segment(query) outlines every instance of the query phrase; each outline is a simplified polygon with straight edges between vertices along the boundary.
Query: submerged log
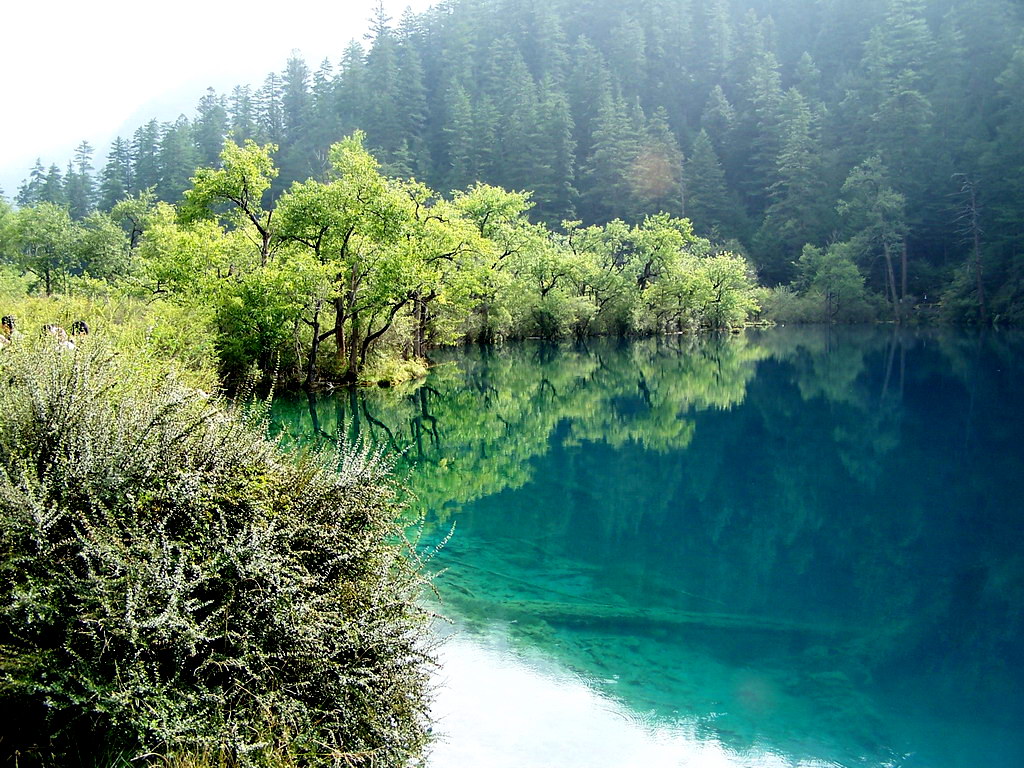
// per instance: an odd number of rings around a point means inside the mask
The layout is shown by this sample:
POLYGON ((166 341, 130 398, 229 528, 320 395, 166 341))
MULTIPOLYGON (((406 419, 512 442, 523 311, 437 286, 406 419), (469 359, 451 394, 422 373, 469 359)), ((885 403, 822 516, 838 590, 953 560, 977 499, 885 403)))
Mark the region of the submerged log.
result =
POLYGON ((599 603, 523 600, 494 602, 462 596, 449 596, 447 602, 476 616, 517 621, 543 621, 553 625, 591 628, 612 631, 665 628, 672 629, 722 630, 782 634, 840 635, 844 633, 842 629, 834 626, 795 622, 755 615, 679 610, 664 608, 642 608, 599 603))

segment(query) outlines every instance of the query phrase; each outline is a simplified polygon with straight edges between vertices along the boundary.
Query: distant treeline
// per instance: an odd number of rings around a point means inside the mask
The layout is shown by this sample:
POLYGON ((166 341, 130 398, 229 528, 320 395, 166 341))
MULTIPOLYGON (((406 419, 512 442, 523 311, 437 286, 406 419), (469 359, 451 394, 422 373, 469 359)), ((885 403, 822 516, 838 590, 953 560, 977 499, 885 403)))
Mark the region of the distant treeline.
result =
POLYGON ((269 195, 276 198, 294 181, 325 178, 330 144, 359 128, 388 175, 417 177, 438 190, 464 189, 476 181, 533 192, 533 217, 555 226, 565 219, 600 225, 618 217, 631 224, 659 211, 692 219, 697 233, 749 255, 766 285, 792 285, 776 294, 779 313, 809 314, 798 302, 812 287, 830 308, 834 285, 811 282, 825 269, 848 281, 860 277, 887 302, 886 317, 940 304, 952 320, 1024 320, 1024 279, 1017 261, 1024 244, 1021 210, 1024 194, 1024 13, 1011 0, 448 0, 422 14, 406 13, 396 25, 379 9, 371 23, 368 48, 351 42, 337 63, 326 61, 314 72, 297 54, 256 88, 240 84, 228 94, 205 93, 194 117, 140 126, 130 139, 116 138, 97 177, 93 175, 92 148, 83 142, 66 171, 38 163, 16 194, 19 206, 45 201, 67 205, 75 218, 151 187, 162 201, 180 201, 197 167, 216 165, 224 136, 278 144, 280 172, 269 195))

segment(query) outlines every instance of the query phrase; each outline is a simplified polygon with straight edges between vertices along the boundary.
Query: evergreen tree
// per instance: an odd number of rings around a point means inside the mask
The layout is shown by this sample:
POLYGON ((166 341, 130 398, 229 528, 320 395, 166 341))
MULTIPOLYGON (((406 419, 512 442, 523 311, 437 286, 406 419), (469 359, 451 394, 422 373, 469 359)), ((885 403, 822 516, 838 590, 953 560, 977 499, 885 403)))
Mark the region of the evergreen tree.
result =
POLYGON ((534 154, 539 145, 538 120, 539 97, 537 87, 516 44, 508 35, 497 40, 491 52, 491 70, 488 77, 489 91, 495 95, 495 107, 500 118, 496 128, 495 145, 488 181, 503 187, 514 189, 527 189, 533 186, 534 154))
POLYGON ((681 214, 682 200, 682 179, 683 155, 669 126, 667 112, 660 107, 652 116, 631 173, 632 194, 641 212, 667 212, 675 216, 681 214))
POLYGON ((254 97, 254 105, 256 130, 259 141, 280 144, 283 138, 284 130, 284 117, 282 105, 282 84, 280 76, 272 71, 266 77, 263 84, 254 97))
POLYGON ((398 79, 395 96, 401 107, 399 133, 408 148, 410 155, 410 170, 413 175, 421 176, 431 168, 427 144, 426 127, 428 109, 423 67, 417 43, 419 30, 414 17, 406 13, 398 32, 399 40, 397 51, 398 79))
POLYGON ((567 92, 575 126, 574 137, 578 157, 585 158, 592 154, 592 135, 601 105, 611 89, 611 77, 602 55, 584 36, 577 40, 573 52, 573 64, 568 81, 567 92))
POLYGON ((366 58, 366 81, 368 92, 373 96, 367 101, 364 126, 367 134, 368 145, 378 150, 379 158, 386 163, 394 160, 396 152, 403 140, 403 108, 399 99, 399 87, 398 42, 390 24, 391 20, 384 11, 383 4, 378 3, 367 37, 371 40, 371 46, 366 58))
POLYGON ((282 140, 279 164, 280 174, 274 185, 275 191, 283 191, 294 181, 306 181, 314 171, 311 163, 314 147, 311 138, 311 122, 313 115, 313 103, 310 91, 310 73, 308 67, 297 51, 292 51, 282 77, 282 140))
POLYGON ((93 148, 87 141, 83 141, 76 148, 73 161, 68 170, 65 180, 65 195, 71 216, 74 220, 82 219, 94 210, 96 202, 96 193, 92 162, 93 148))
POLYGON ((43 202, 50 203, 57 206, 67 206, 67 200, 64 179, 59 168, 56 164, 51 164, 42 182, 39 193, 39 202, 43 202))
POLYGON ((622 12, 612 27, 611 36, 609 41, 607 62, 609 67, 616 73, 617 80, 624 94, 632 97, 640 94, 644 89, 646 77, 645 33, 639 22, 628 13, 622 12))
POLYGON ((133 186, 133 178, 131 152, 130 145, 119 136, 115 138, 108 152, 107 160, 100 174, 99 199, 99 207, 104 210, 110 210, 117 203, 128 196, 133 186))
POLYGON ((632 172, 640 152, 641 138, 621 96, 608 92, 603 99, 595 122, 592 151, 584 164, 583 177, 586 182, 586 190, 581 197, 581 209, 587 220, 603 222, 619 217, 629 220, 634 219, 637 213, 632 186, 632 172))
POLYGON ((233 139, 238 143, 242 143, 246 140, 255 138, 257 132, 256 113, 255 104, 250 86, 236 86, 232 91, 228 112, 229 118, 229 126, 233 139))
POLYGON ((706 131, 700 130, 684 166, 684 205, 683 214, 693 222, 694 230, 702 235, 723 237, 738 234, 730 225, 735 216, 738 202, 729 192, 725 180, 725 174, 711 140, 706 131))
POLYGON ((224 100, 211 86, 199 101, 196 117, 192 127, 198 163, 204 167, 216 167, 228 127, 228 115, 224 100))
POLYGON ((30 172, 29 176, 19 187, 15 201, 19 207, 27 207, 32 206, 41 201, 41 195, 46 173, 40 158, 38 158, 30 172))
POLYGON ((152 120, 134 132, 131 145, 132 156, 131 165, 134 174, 133 185, 130 191, 135 194, 151 188, 155 188, 160 182, 161 173, 159 158, 159 147, 161 132, 161 128, 157 120, 152 120))
POLYGON ((705 130, 715 147, 716 151, 720 153, 730 146, 732 133, 736 125, 736 113, 720 85, 716 84, 708 96, 700 121, 701 130, 705 130))
POLYGON ((474 155, 476 128, 472 103, 466 90, 461 84, 457 83, 452 86, 450 95, 447 100, 449 107, 449 115, 444 129, 447 143, 446 151, 450 166, 446 178, 447 188, 452 190, 463 189, 480 180, 478 168, 478 158, 474 155))
POLYGON ((159 176, 156 186, 157 196, 162 200, 175 202, 181 200, 185 191, 191 187, 190 180, 197 166, 197 143, 193 137, 193 126, 183 114, 173 123, 164 124, 161 128, 158 159, 159 167, 159 176))
POLYGON ((794 264, 806 244, 820 245, 830 230, 830 213, 824 174, 824 162, 815 119, 803 95, 795 87, 786 93, 781 110, 781 146, 776 160, 775 181, 769 189, 770 202, 757 239, 757 262, 761 278, 771 283, 787 282, 794 277, 794 264))
POLYGON ((541 85, 537 116, 537 138, 533 158, 532 176, 536 216, 554 226, 575 217, 575 206, 578 195, 575 185, 575 150, 573 140, 573 123, 567 97, 553 79, 547 76, 541 85))
MULTIPOLYGON (((335 82, 333 66, 329 59, 324 59, 313 77, 313 85, 311 91, 311 106, 312 114, 309 140, 313 151, 317 158, 326 157, 326 151, 329 146, 345 135, 341 130, 336 109, 335 82)), ((315 176, 320 177, 319 171, 315 176)))
POLYGON ((367 129, 365 120, 369 107, 370 93, 367 81, 365 51, 357 40, 349 43, 344 53, 338 75, 335 82, 335 113, 341 135, 348 135, 359 129, 367 129))

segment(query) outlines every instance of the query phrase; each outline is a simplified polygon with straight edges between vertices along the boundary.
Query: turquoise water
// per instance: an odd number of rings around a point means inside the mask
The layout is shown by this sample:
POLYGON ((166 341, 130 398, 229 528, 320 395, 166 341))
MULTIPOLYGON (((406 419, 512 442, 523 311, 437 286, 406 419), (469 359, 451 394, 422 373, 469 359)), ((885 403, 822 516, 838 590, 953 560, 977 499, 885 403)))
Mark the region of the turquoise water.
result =
POLYGON ((442 694, 450 738, 434 765, 458 765, 457 753, 497 765, 664 765, 1024 766, 1024 537, 1024 335, 879 329, 784 328, 715 337, 556 345, 535 343, 439 352, 431 376, 420 387, 277 402, 275 420, 299 441, 363 435, 397 452, 398 465, 426 516, 422 547, 450 538, 433 560, 442 612, 452 618, 456 637, 448 653, 454 695, 442 694), (523 738, 491 756, 463 744, 504 721, 523 738), (531 742, 530 728, 543 740, 542 755, 497 759, 531 742), (515 719, 526 701, 539 709, 534 725, 515 719), (601 758, 574 762, 583 742, 591 743, 601 758), (551 732, 585 734, 561 743, 551 732), (642 760, 643 745, 664 750, 642 760), (617 722, 628 728, 609 746, 617 722))

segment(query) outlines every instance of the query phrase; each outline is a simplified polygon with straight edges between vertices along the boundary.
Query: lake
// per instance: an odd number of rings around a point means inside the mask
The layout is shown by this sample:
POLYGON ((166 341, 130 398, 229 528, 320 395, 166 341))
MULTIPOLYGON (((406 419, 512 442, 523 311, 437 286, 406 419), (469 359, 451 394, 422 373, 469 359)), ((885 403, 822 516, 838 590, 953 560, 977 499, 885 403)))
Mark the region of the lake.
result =
POLYGON ((1024 759, 1024 335, 1015 333, 879 328, 777 328, 714 336, 555 344, 537 342, 436 351, 428 380, 405 388, 276 401, 274 422, 296 441, 364 437, 397 453, 397 470, 411 489, 410 507, 424 512, 419 548, 433 556, 440 612, 449 617, 435 708, 440 735, 430 766, 884 766, 1018 768, 1024 759))

